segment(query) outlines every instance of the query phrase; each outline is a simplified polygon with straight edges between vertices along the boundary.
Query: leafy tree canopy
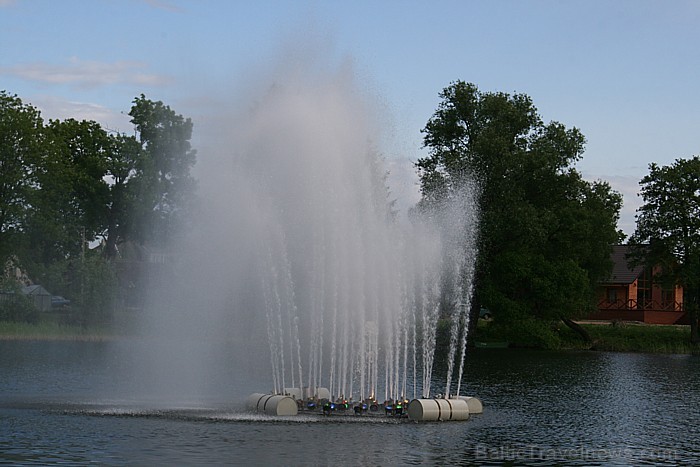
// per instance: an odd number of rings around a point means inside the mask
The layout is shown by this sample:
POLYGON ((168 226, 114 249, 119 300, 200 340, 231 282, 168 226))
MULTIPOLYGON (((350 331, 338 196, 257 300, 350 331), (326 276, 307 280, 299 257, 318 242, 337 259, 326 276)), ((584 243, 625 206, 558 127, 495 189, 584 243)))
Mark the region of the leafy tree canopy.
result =
MULTIPOLYGON (((161 102, 153 102, 142 95, 134 100, 130 113, 137 136, 110 133, 94 121, 60 120, 43 121, 38 110, 4 91, 0 91, 0 264, 4 266, 6 259, 13 256, 32 279, 68 296, 85 311, 92 313, 98 304, 98 289, 109 290, 116 279, 109 271, 111 265, 98 255, 85 250, 88 243, 100 238, 106 239, 105 256, 107 260, 114 258, 119 240, 163 246, 188 217, 187 205, 195 184, 189 172, 195 161, 195 151, 191 148, 192 122, 176 113, 161 102)), ((110 308, 106 302, 98 305, 104 309, 110 308)))
POLYGON ((137 175, 134 183, 136 191, 135 195, 141 202, 134 207, 135 223, 131 233, 141 241, 160 242, 168 239, 184 220, 183 209, 194 187, 194 181, 190 174, 190 169, 195 164, 196 152, 190 145, 193 127, 192 120, 176 113, 160 101, 154 102, 142 95, 134 100, 130 113, 143 150, 137 164, 137 175))
POLYGON ((22 223, 25 213, 27 195, 36 183, 33 173, 41 148, 43 122, 39 111, 33 107, 22 102, 20 98, 9 94, 5 91, 0 91, 0 260, 4 261, 16 245, 17 236, 22 230, 22 223))
POLYGON ((592 302, 595 285, 610 271, 610 248, 623 237, 616 227, 622 199, 606 182, 587 182, 573 166, 583 155, 585 139, 579 130, 556 122, 545 124, 528 95, 482 92, 473 84, 456 81, 440 93, 442 101, 424 129, 424 144, 431 153, 416 163, 421 183, 422 198, 418 208, 425 210, 457 188, 465 176, 474 177, 480 186, 477 202, 481 213, 476 274, 476 294, 472 309, 475 314, 481 305, 493 308, 494 316, 525 312, 543 318, 570 318, 587 310, 592 302))
POLYGON ((69 120, 51 120, 44 126, 44 142, 35 170, 37 186, 27 198, 29 207, 26 225, 28 245, 27 253, 33 261, 48 264, 53 261, 80 254, 85 241, 92 241, 102 232, 105 220, 105 205, 110 189, 104 178, 106 171, 105 159, 109 148, 109 138, 107 133, 97 122, 69 120))
POLYGON ((684 288, 684 304, 691 320, 691 338, 694 343, 700 343, 698 332, 698 314, 700 290, 700 158, 696 156, 690 159, 678 159, 671 165, 662 167, 654 163, 649 165, 649 173, 640 182, 643 205, 638 209, 636 229, 630 240, 633 246, 633 262, 642 263, 651 268, 658 266, 656 275, 658 280, 670 287, 677 284, 684 288))

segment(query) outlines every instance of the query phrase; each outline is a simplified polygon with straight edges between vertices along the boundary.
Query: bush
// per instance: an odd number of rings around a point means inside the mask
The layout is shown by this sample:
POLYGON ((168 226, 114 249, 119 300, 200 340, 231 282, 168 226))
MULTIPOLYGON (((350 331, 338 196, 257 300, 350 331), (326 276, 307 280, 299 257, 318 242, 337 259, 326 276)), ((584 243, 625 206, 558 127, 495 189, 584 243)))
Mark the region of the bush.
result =
POLYGON ((550 322, 542 321, 532 317, 525 317, 509 324, 507 331, 508 341, 512 344, 519 347, 526 347, 546 349, 559 349, 561 346, 561 340, 558 334, 554 330, 550 322))
POLYGON ((86 252, 85 256, 80 258, 70 258, 54 262, 47 266, 39 264, 33 265, 33 276, 40 280, 43 285, 54 294, 63 296, 71 300, 70 313, 62 313, 61 321, 65 324, 88 325, 109 322, 114 311, 117 288, 117 282, 116 275, 111 264, 104 259, 98 252, 86 252))
POLYGON ((40 314, 38 309, 33 304, 31 300, 17 292, 18 293, 7 294, 3 294, 3 298, 0 302, 0 321, 24 322, 34 324, 38 322, 40 314))
POLYGON ((510 308, 494 314, 494 321, 477 326, 477 335, 476 340, 483 341, 507 341, 512 347, 521 347, 545 349, 558 349, 562 347, 561 333, 552 322, 538 319, 528 314, 522 313, 510 308))

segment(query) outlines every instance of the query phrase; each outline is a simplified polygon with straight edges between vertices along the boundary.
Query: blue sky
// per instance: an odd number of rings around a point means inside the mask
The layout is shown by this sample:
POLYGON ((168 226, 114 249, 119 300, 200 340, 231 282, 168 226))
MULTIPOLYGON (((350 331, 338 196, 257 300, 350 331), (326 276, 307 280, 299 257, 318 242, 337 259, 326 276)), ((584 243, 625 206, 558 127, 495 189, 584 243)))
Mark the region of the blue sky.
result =
POLYGON ((234 89, 251 76, 251 70, 263 66, 290 50, 289 43, 321 49, 331 64, 351 59, 362 88, 382 101, 392 119, 392 128, 401 144, 390 154, 397 177, 410 177, 409 162, 423 155, 420 130, 437 107, 439 92, 457 78, 477 84, 482 91, 520 92, 530 95, 545 121, 555 120, 580 128, 588 140, 587 150, 578 167, 588 179, 606 179, 626 197, 621 228, 632 233, 638 183, 652 161, 663 165, 700 152, 700 1, 600 1, 596 0, 528 1, 379 1, 109 0, 0 0, 0 87, 41 109, 45 118, 89 118, 115 130, 131 131, 126 114, 134 97, 142 93, 154 100, 160 100, 197 122, 203 95, 213 99, 234 89))

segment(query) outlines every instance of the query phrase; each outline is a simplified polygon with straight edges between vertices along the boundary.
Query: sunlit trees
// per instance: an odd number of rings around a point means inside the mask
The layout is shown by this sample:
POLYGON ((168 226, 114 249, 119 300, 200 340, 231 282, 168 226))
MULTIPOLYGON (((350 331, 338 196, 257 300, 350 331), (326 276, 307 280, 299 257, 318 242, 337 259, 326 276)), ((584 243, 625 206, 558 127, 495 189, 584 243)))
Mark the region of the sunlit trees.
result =
POLYGON ((425 208, 444 197, 458 185, 465 174, 475 177, 481 189, 477 200, 480 211, 479 249, 476 270, 476 285, 472 313, 477 314, 481 305, 491 308, 495 316, 529 315, 544 319, 562 319, 570 325, 570 319, 590 309, 598 281, 609 271, 611 246, 620 240, 622 234, 616 229, 622 199, 606 182, 587 182, 573 166, 583 155, 585 139, 577 128, 567 128, 556 121, 545 125, 528 95, 482 92, 474 85, 459 80, 443 90, 438 108, 424 129, 424 143, 431 153, 416 163, 420 176, 422 195, 421 206, 425 208))
POLYGON ((649 173, 640 182, 641 189, 640 193, 644 204, 638 209, 636 229, 630 240, 635 252, 633 259, 650 267, 656 267, 658 281, 670 287, 681 285, 684 291, 684 306, 690 319, 691 327, 691 340, 695 345, 700 344, 698 324, 698 315, 700 288, 700 157, 696 156, 690 159, 678 159, 670 166, 660 166, 655 163, 649 164, 649 173))

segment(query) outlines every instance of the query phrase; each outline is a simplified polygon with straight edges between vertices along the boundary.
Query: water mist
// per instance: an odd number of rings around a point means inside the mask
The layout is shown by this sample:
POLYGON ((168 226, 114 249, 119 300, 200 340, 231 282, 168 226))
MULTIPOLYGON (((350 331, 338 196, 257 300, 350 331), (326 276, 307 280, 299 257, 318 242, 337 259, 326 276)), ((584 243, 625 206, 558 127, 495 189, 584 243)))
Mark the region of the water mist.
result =
MULTIPOLYGON (((449 365, 445 393, 449 395, 455 371, 458 395, 466 349, 477 214, 472 201, 473 184, 467 183, 433 212, 407 217, 393 212, 392 195, 386 186, 380 119, 370 99, 359 92, 351 66, 331 70, 295 56, 297 60, 256 81, 236 105, 236 111, 203 129, 208 141, 199 150, 201 204, 194 232, 176 250, 181 258, 169 288, 157 290, 142 328, 161 344, 143 350, 144 375, 162 375, 160 388, 178 388, 182 378, 203 392, 223 365, 240 384, 264 379, 268 387, 252 387, 247 390, 282 392, 287 388, 328 388, 332 397, 391 399, 431 396, 437 323, 441 316, 451 320, 449 365), (228 342, 234 350, 217 353, 215 343, 228 342)), ((227 394, 228 398, 241 398, 244 394, 227 394)))

